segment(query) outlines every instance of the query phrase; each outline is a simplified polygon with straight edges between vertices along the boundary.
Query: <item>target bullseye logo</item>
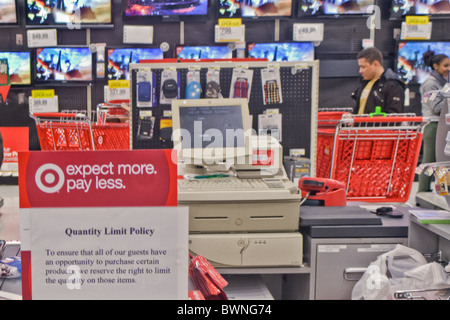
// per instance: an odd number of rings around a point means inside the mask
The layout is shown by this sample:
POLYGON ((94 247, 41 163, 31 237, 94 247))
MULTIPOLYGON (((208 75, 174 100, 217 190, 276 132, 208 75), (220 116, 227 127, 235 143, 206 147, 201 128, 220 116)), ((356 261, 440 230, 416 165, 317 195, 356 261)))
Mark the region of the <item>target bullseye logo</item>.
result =
POLYGON ((36 172, 35 176, 35 180, 36 184, 40 190, 44 192, 49 194, 58 192, 64 185, 65 179, 64 173, 60 167, 54 164, 45 164, 40 167, 36 172))

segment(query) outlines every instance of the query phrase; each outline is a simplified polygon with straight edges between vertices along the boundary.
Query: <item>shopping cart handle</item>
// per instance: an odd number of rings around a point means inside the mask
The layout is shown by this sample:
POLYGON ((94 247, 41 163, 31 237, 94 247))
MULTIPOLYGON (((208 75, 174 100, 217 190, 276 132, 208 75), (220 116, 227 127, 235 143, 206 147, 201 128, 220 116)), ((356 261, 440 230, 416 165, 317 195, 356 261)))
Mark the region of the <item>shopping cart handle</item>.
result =
POLYGON ((84 117, 82 118, 86 117, 86 115, 79 113, 75 113, 55 112, 48 112, 46 113, 35 113, 34 112, 33 117, 44 118, 65 118, 84 117))

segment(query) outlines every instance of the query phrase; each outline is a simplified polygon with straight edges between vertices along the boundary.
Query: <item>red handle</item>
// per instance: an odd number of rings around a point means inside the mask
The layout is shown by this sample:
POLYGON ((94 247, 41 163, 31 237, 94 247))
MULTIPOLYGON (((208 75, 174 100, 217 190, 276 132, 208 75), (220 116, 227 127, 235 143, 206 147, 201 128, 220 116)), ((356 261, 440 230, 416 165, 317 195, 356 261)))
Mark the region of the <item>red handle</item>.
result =
MULTIPOLYGON (((53 112, 54 113, 47 112, 49 113, 34 113, 33 115, 34 117, 45 118, 59 118, 72 117, 70 118, 77 117, 81 117, 79 116, 83 114, 71 113, 53 112)), ((84 114, 83 116, 85 116, 84 114)))
POLYGON ((424 118, 419 116, 415 117, 414 116, 408 117, 397 116, 393 116, 391 117, 363 117, 365 118, 358 117, 354 117, 353 119, 355 123, 362 123, 366 122, 371 123, 379 123, 377 122, 384 123, 407 122, 422 122, 424 118))

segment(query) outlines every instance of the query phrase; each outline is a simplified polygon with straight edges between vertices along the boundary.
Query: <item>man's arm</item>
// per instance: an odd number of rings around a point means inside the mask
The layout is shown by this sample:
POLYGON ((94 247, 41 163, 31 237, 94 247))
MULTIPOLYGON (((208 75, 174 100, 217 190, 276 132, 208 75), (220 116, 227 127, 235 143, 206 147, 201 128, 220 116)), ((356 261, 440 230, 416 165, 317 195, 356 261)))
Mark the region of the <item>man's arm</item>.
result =
POLYGON ((390 113, 404 113, 405 93, 405 88, 399 82, 391 81, 385 84, 385 112, 390 113))

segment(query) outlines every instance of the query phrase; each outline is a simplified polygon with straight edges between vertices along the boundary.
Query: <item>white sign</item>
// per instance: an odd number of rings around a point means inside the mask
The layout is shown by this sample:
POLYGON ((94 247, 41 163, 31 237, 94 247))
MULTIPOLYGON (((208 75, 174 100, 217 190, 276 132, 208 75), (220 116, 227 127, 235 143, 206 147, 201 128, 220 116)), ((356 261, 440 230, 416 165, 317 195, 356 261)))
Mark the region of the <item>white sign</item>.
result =
POLYGON ((53 98, 37 98, 35 99, 30 96, 29 99, 29 110, 30 114, 38 113, 53 112, 58 112, 58 96, 54 96, 53 98))
POLYGON ((27 35, 28 47, 32 48, 39 47, 48 47, 57 46, 57 30, 55 29, 41 29, 37 30, 27 30, 27 35))
POLYGON ((21 237, 23 250, 31 250, 31 284, 33 300, 48 299, 68 300, 77 299, 187 299, 188 285, 188 207, 123 207, 121 208, 37 208, 21 210, 21 237))
POLYGON ((215 25, 215 42, 244 42, 245 40, 245 25, 243 25, 236 27, 219 27, 219 25, 215 25))
POLYGON ((324 23, 295 23, 293 30, 293 41, 301 41, 322 42, 324 37, 324 23))
POLYGON ((153 26, 140 26, 124 25, 123 34, 123 41, 124 43, 135 44, 139 43, 142 44, 153 44, 153 26))
POLYGON ((104 100, 107 102, 121 100, 129 100, 130 98, 130 88, 110 88, 108 85, 104 86, 104 100))
POLYGON ((432 21, 427 24, 408 24, 405 22, 402 23, 401 34, 401 39, 404 40, 428 40, 431 38, 432 28, 432 21))

